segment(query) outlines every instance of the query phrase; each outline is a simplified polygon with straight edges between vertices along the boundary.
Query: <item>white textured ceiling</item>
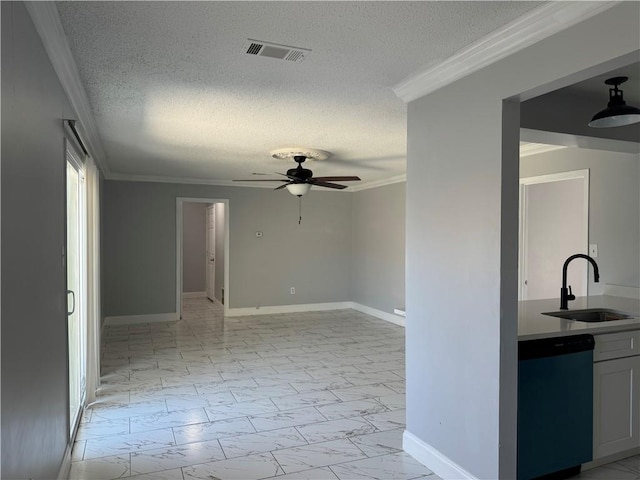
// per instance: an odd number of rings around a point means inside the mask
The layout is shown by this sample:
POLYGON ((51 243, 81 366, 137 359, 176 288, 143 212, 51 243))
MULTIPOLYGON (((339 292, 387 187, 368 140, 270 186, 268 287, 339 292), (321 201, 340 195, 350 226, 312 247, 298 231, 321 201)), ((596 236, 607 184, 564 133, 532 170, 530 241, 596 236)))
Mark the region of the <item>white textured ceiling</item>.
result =
POLYGON ((56 2, 59 14, 90 100, 111 172, 122 175, 194 179, 211 181, 247 178, 253 172, 284 171, 295 164, 269 157, 269 150, 298 145, 333 151, 332 159, 307 165, 317 175, 358 175, 366 182, 381 180, 405 173, 406 127, 406 105, 393 94, 392 87, 418 69, 443 60, 467 45, 538 6, 540 2, 240 2, 56 2), (311 54, 300 64, 244 54, 242 48, 248 38, 312 49, 311 54))

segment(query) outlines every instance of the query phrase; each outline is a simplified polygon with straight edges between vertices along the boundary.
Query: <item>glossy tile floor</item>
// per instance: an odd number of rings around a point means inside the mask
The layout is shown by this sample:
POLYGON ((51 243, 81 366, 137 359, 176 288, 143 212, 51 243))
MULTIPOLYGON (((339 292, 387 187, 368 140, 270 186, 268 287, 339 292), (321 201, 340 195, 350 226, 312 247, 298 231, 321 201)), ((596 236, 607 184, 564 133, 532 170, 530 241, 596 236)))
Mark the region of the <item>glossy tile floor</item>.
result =
POLYGON ((102 354, 102 385, 97 402, 85 411, 73 453, 71 478, 94 479, 131 478, 148 479, 284 479, 438 479, 434 474, 401 450, 401 438, 405 423, 404 366, 404 329, 353 310, 256 316, 224 319, 221 308, 204 299, 185 299, 182 322, 109 327, 104 334, 102 354))
POLYGON ((577 476, 571 478, 574 480, 631 480, 640 480, 640 455, 635 456, 591 470, 586 471, 577 476))
MULTIPOLYGON (((166 480, 247 480, 268 478, 308 480, 345 479, 439 479, 400 449, 404 423, 404 329, 353 310, 260 316, 223 319, 221 308, 204 299, 184 299, 184 321, 106 328, 102 351, 102 384, 97 402, 85 411, 73 453, 71 478, 84 480, 123 478, 166 480)), ((583 473, 574 479, 640 480, 640 455, 583 473)))

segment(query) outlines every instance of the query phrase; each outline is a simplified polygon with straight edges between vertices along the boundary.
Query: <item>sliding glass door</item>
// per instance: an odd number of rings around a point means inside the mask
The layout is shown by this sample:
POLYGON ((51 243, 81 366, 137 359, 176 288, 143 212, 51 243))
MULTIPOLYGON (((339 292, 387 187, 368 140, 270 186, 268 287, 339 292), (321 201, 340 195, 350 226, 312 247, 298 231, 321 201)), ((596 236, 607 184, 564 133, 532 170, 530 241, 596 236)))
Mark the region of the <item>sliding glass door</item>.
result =
POLYGON ((85 279, 86 264, 85 245, 85 228, 86 208, 83 169, 82 163, 71 152, 67 151, 67 242, 66 249, 67 271, 67 323, 69 379, 70 435, 73 439, 81 415, 86 393, 86 319, 85 300, 86 296, 85 279))

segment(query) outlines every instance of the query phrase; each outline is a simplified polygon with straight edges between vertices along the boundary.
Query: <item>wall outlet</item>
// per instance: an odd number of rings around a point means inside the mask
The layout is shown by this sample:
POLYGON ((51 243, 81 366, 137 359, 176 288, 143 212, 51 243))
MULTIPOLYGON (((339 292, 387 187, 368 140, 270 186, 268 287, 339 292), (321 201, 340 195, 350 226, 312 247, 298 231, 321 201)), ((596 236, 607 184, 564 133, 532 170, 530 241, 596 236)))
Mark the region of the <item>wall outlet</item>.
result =
POLYGON ((291 287, 290 292, 292 295, 295 294, 295 287, 291 287))
POLYGON ((597 258, 598 254, 598 245, 596 244, 589 244, 589 255, 593 258, 597 258))

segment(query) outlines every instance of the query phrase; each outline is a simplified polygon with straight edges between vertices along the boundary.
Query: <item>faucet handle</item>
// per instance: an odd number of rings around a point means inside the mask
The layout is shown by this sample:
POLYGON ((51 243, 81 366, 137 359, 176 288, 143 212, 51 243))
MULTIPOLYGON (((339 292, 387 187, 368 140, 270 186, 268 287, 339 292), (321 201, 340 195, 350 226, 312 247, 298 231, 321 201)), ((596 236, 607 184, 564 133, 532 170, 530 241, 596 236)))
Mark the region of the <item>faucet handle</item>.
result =
POLYGON ((572 290, 570 284, 568 287, 568 291, 567 300, 570 301, 575 300, 575 298, 576 298, 574 294, 572 294, 572 290))

